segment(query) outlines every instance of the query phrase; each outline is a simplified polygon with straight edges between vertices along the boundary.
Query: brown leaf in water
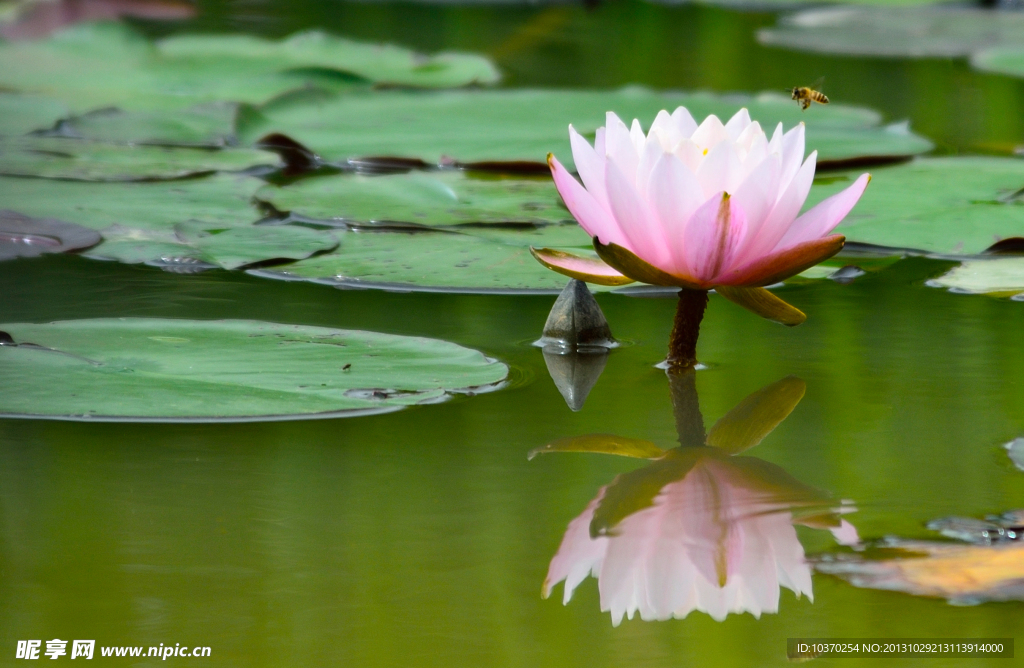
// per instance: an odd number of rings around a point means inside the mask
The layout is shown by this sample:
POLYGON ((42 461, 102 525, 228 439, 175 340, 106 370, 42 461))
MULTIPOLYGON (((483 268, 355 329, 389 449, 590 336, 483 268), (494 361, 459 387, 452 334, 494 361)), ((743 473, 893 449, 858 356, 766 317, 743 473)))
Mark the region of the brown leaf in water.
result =
POLYGON ((964 605, 993 601, 1024 600, 1024 542, 1004 542, 991 545, 969 545, 928 541, 891 540, 884 544, 888 556, 896 558, 872 559, 857 555, 830 560, 820 559, 814 564, 817 571, 834 575, 858 587, 897 591, 919 596, 944 598, 952 603, 964 605))

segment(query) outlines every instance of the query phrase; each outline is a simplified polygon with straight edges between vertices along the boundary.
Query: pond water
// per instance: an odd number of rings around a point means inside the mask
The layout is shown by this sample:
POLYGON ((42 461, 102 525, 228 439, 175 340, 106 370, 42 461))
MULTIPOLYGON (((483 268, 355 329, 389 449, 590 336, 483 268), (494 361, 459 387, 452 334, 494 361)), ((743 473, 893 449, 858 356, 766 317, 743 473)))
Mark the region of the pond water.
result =
MULTIPOLYGON (((535 341, 554 300, 553 295, 399 293, 280 281, 219 270, 190 275, 63 255, 0 262, 0 296, 5 323, 112 317, 248 319, 439 338, 473 348, 510 365, 507 388, 379 416, 239 424, 139 424, 0 419, 0 653, 26 638, 97 638, 97 645, 201 645, 213 648, 203 665, 528 666, 782 666, 788 637, 1024 637, 1024 609, 1018 600, 955 607, 944 600, 857 587, 829 575, 813 575, 813 601, 782 588, 776 614, 731 614, 721 622, 700 611, 669 621, 627 620, 615 627, 590 576, 563 607, 561 583, 544 599, 540 591, 568 527, 617 477, 653 466, 643 460, 571 451, 527 458, 532 450, 568 437, 609 433, 674 449, 681 438, 668 375, 661 369, 676 300, 600 293, 597 298, 622 346, 612 350, 581 411, 569 410, 535 341)), ((739 455, 773 481, 781 513, 813 495, 818 512, 840 508, 861 538, 935 538, 924 524, 943 516, 981 517, 1024 506, 1024 479, 1002 445, 1024 434, 1024 352, 1020 301, 954 293, 924 285, 955 263, 912 256, 846 284, 825 279, 788 285, 778 294, 810 315, 806 324, 789 329, 755 317, 713 294, 702 329, 695 386, 704 425, 709 428, 752 393, 791 375, 804 383, 804 397, 762 442, 739 455)), ((947 154, 1009 152, 1024 141, 1024 81, 972 71, 964 61, 827 57, 758 47, 753 31, 774 24, 777 14, 614 1, 595 7, 476 7, 330 3, 210 3, 190 22, 142 25, 148 32, 244 31, 278 37, 313 26, 360 39, 394 42, 424 50, 456 49, 490 54, 511 86, 612 87, 634 82, 661 88, 755 91, 810 83, 823 74, 832 99, 877 108, 890 121, 906 120, 947 154)), ((796 535, 808 555, 842 551, 830 532, 798 525, 796 535)), ((904 665, 987 665, 986 659, 901 659, 904 665)), ((869 659, 845 659, 843 665, 878 664, 869 659)))

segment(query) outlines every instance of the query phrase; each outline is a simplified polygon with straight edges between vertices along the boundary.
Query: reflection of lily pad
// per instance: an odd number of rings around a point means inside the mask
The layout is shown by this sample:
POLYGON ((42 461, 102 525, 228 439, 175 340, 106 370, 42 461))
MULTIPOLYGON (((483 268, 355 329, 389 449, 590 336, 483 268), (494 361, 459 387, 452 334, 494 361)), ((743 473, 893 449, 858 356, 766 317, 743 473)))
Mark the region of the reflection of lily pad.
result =
MULTIPOLYGON (((981 157, 956 157, 952 158, 921 158, 904 165, 878 169, 861 200, 836 230, 850 241, 899 248, 908 248, 943 254, 980 253, 1001 238, 1018 235, 1024 230, 1024 203, 1015 195, 1024 185, 1024 161, 1018 159, 981 157)), ((847 187, 848 180, 838 179, 828 184, 813 186, 808 201, 809 206, 847 187)))
POLYGON ((580 133, 591 134, 605 123, 605 112, 612 109, 624 119, 639 118, 647 127, 660 109, 686 106, 697 119, 713 113, 725 119, 743 107, 770 132, 779 121, 788 127, 806 121, 808 150, 819 150, 819 162, 838 161, 867 156, 911 155, 931 149, 931 143, 899 126, 887 129, 878 126, 879 115, 866 109, 831 104, 827 114, 802 115, 798 105, 778 94, 720 96, 707 93, 659 93, 636 87, 615 91, 550 91, 535 90, 415 92, 392 91, 352 94, 326 99, 273 105, 241 121, 237 130, 242 140, 251 141, 269 132, 283 132, 331 160, 363 156, 396 155, 436 162, 444 155, 465 162, 496 161, 528 161, 542 165, 548 152, 555 152, 567 167, 571 161, 567 126, 571 121, 580 133))
POLYGON ((966 261, 939 277, 928 281, 928 286, 947 288, 954 292, 969 293, 984 293, 1000 296, 1024 294, 1024 257, 1011 257, 1009 258, 975 259, 966 261))
POLYGON ((970 55, 976 51, 998 45, 1024 46, 1024 13, 960 7, 848 7, 844 6, 807 10, 782 19, 779 27, 763 29, 757 35, 761 43, 783 48, 833 54, 908 57, 953 57, 970 55))
POLYGON ((58 220, 33 218, 9 210, 0 210, 0 261, 19 257, 33 257, 47 253, 58 253, 89 248, 100 242, 101 238, 97 232, 88 228, 58 220))
POLYGON ((200 223, 185 223, 175 226, 173 230, 145 230, 117 227, 104 230, 104 243, 87 253, 91 257, 135 263, 187 258, 230 269, 234 269, 259 262, 282 259, 301 259, 337 247, 337 240, 332 234, 296 226, 247 226, 218 229, 216 225, 200 223))
POLYGON ((416 172, 386 176, 370 176, 351 174, 306 179, 284 187, 268 186, 257 192, 257 198, 269 203, 279 210, 318 219, 339 219, 354 223, 397 221, 432 226, 466 223, 525 222, 538 224, 573 222, 549 177, 529 179, 474 178, 461 171, 452 170, 439 172, 416 172))
POLYGON ((250 149, 227 149, 215 150, 145 146, 131 146, 53 137, 20 137, 0 139, 0 174, 94 181, 129 181, 179 178, 218 171, 239 171, 255 166, 274 166, 280 163, 278 156, 267 152, 250 149))
MULTIPOLYGON (((261 270, 258 275, 280 278, 310 280, 337 285, 405 290, 479 293, 493 291, 558 293, 565 287, 566 279, 540 265, 530 254, 528 240, 523 246, 464 234, 435 232, 405 233, 394 231, 383 232, 350 232, 339 234, 340 245, 337 250, 273 270, 261 270)), ((550 227, 536 230, 533 238, 542 239, 550 227)), ((553 226, 556 233, 561 233, 560 226, 553 226)), ((574 225, 564 227, 580 230, 574 225)))
POLYGON ((260 103, 291 90, 313 85, 335 89, 353 85, 355 72, 361 81, 427 86, 487 83, 497 78, 493 66, 479 56, 446 54, 427 58, 393 47, 381 47, 309 33, 278 42, 227 36, 176 37, 156 47, 144 37, 120 23, 79 25, 37 42, 11 42, 0 44, 0 87, 54 96, 67 102, 77 112, 115 104, 131 110, 161 110, 223 100, 260 103), (254 48, 261 44, 261 57, 238 47, 243 42, 254 48), (230 50, 236 52, 232 57, 224 57, 230 50))
POLYGON ((59 180, 0 177, 0 208, 11 209, 37 218, 54 218, 101 230, 116 224, 133 228, 155 230, 170 230, 178 223, 196 219, 212 225, 235 226, 253 222, 260 217, 251 204, 251 197, 263 183, 260 179, 229 174, 218 174, 205 178, 143 183, 127 182, 90 183, 59 180))
POLYGON ((404 406, 441 400, 451 392, 490 388, 506 379, 507 367, 472 350, 444 341, 375 333, 248 321, 201 321, 123 318, 68 321, 45 324, 0 324, 18 345, 0 345, 0 372, 6 380, 0 388, 0 415, 87 420, 190 421, 229 421, 322 417, 396 410, 404 406))

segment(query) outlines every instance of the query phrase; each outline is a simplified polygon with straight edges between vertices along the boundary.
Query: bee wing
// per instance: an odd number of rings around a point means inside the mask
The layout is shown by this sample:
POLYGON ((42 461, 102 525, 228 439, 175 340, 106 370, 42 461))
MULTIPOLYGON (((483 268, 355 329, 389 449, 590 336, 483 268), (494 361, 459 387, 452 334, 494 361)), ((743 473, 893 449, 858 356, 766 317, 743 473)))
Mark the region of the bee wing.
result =
POLYGON ((825 81, 825 76, 821 76, 809 87, 819 92, 823 92, 823 85, 825 81))

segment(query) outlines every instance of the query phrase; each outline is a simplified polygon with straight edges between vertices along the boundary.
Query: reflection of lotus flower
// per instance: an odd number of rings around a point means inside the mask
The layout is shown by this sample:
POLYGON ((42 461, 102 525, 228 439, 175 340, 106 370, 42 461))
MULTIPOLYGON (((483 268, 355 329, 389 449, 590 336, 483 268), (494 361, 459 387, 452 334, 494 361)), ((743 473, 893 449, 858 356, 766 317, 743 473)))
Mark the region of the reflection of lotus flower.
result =
POLYGON ((570 525, 550 566, 543 590, 545 598, 555 584, 565 579, 564 603, 589 573, 598 579, 602 611, 611 611, 614 625, 638 611, 643 620, 663 620, 701 610, 720 620, 730 613, 750 612, 756 616, 778 610, 781 586, 812 598, 811 573, 793 525, 797 523, 816 528, 828 528, 839 542, 850 545, 858 541, 856 529, 839 516, 855 509, 849 506, 837 508, 827 494, 798 482, 777 466, 751 456, 733 456, 760 443, 793 410, 803 397, 805 386, 802 380, 789 376, 750 395, 705 433, 692 372, 669 374, 680 447, 665 452, 650 441, 600 434, 562 439, 531 452, 598 452, 651 460, 650 465, 622 475, 604 489, 570 525))
POLYGON ((840 251, 845 238, 829 234, 859 200, 870 177, 866 174, 845 190, 797 217, 809 193, 815 170, 816 151, 804 161, 804 124, 784 134, 780 123, 770 141, 757 122, 752 122, 746 109, 739 110, 725 125, 712 114, 699 126, 682 106, 671 115, 661 111, 646 136, 635 119, 630 130, 614 113, 608 113, 606 127, 599 129, 593 147, 570 126, 573 156, 585 189, 551 156, 549 160, 558 190, 577 221, 594 238, 602 259, 623 275, 641 281, 704 290, 719 286, 764 286, 794 275, 840 251))
MULTIPOLYGON (((683 478, 663 487, 652 505, 627 516, 605 535, 591 536, 595 513, 606 496, 606 487, 578 518, 572 521, 553 560, 543 589, 546 597, 555 583, 565 579, 564 603, 589 572, 598 579, 602 611, 610 611, 614 625, 638 611, 643 620, 679 619, 697 609, 720 621, 730 613, 751 612, 755 617, 778 610, 781 586, 813 599, 810 569, 793 525, 792 507, 808 503, 806 487, 784 483, 790 477, 772 464, 750 457, 728 458, 712 448, 682 449, 681 457, 700 456, 683 478)), ((857 540, 854 528, 843 520, 833 531, 841 541, 857 540)))

